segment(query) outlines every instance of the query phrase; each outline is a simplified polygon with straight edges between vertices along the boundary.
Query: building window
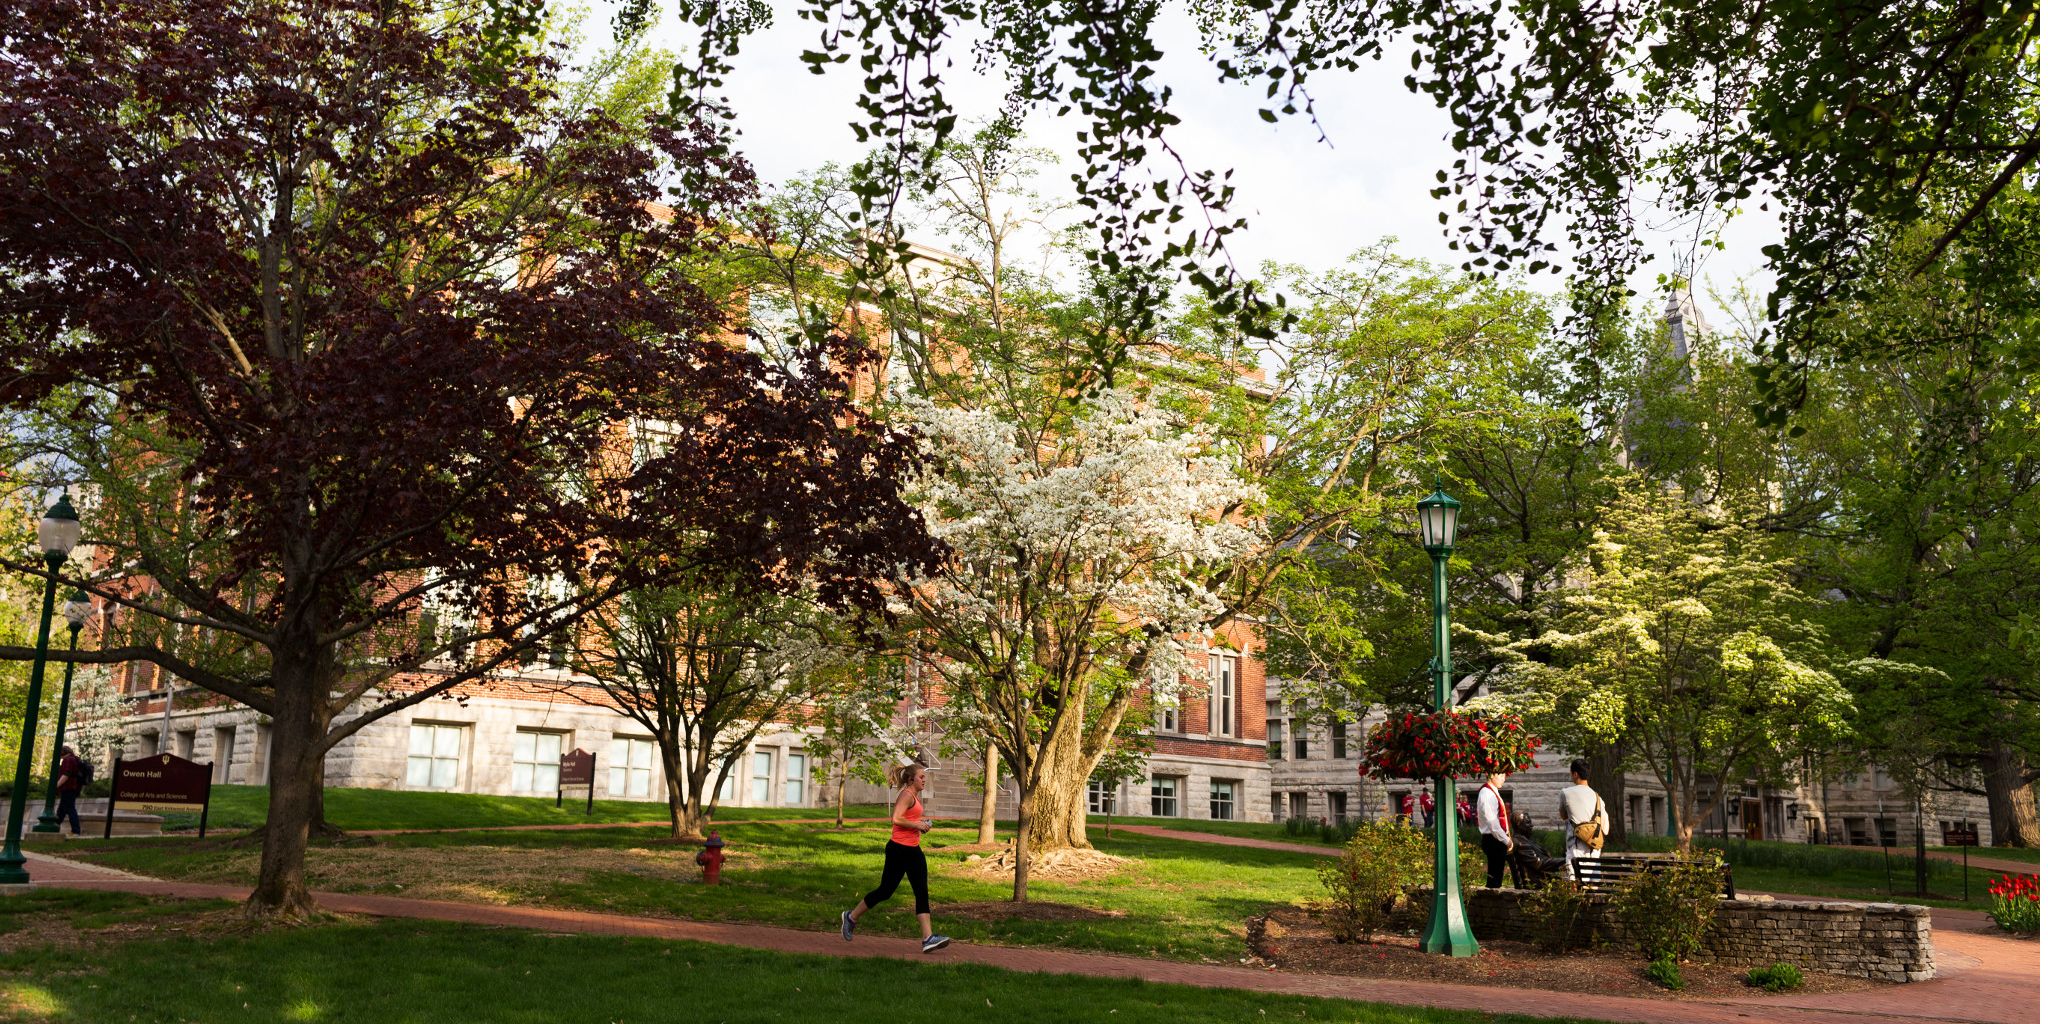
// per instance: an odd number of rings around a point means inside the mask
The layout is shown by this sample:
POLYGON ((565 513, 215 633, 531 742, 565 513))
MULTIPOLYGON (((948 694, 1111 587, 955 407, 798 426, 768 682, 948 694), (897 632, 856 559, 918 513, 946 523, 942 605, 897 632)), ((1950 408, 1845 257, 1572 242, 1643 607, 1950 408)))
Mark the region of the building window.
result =
POLYGON ((1266 703, 1266 721, 1267 753, 1269 760, 1284 760, 1284 724, 1280 701, 1269 699, 1266 703))
POLYGON ((740 774, 740 766, 737 759, 725 762, 722 777, 718 784, 718 798, 721 802, 735 799, 737 788, 737 780, 740 774))
POLYGON ((179 730, 175 735, 175 752, 177 756, 188 760, 192 760, 196 741, 196 729, 179 730))
POLYGON ((805 789, 807 758, 804 754, 790 753, 785 756, 785 766, 783 802, 788 806, 802 806, 805 801, 805 789))
POLYGON ((1090 779, 1087 789, 1087 802, 1088 814, 1115 814, 1116 784, 1098 779, 1090 779))
POLYGON ((1628 810, 1628 831, 1634 833, 1642 833, 1648 831, 1642 816, 1643 800, 1642 795, 1631 795, 1627 798, 1628 810))
POLYGON ((1290 725, 1293 736, 1293 756, 1295 760, 1307 760, 1309 756, 1309 747, 1308 724, 1307 719, 1298 718, 1291 721, 1290 725))
POLYGON ((1650 820, 1647 831, 1652 834, 1662 834, 1664 829, 1665 811, 1665 804, 1663 796, 1652 796, 1649 800, 1649 812, 1650 820))
POLYGON ((1284 819, 1284 795, 1274 791, 1271 795, 1271 819, 1276 822, 1284 819))
POLYGON ((1331 791, 1326 794, 1330 817, 1333 823, 1342 824, 1348 819, 1347 793, 1340 791, 1331 791))
MULTIPOLYGON (((542 622, 559 619, 564 613, 564 607, 574 598, 573 589, 567 578, 551 574, 534 581, 529 587, 529 596, 542 622)), ((547 632, 526 655, 528 667, 561 670, 571 667, 573 638, 570 628, 562 627, 547 632)))
POLYGON ((560 733, 522 729, 515 731, 512 785, 513 791, 544 794, 557 792, 559 788, 559 773, 564 736, 560 733))
POLYGON ((615 737, 611 742, 608 763, 608 795, 615 797, 648 797, 652 795, 653 740, 647 738, 615 737))
POLYGON ((1178 799, 1180 779, 1172 777, 1156 776, 1152 779, 1151 791, 1152 815, 1156 817, 1179 817, 1178 799))
POLYGON ((255 726, 255 733, 252 748, 253 778, 249 781, 253 784, 264 785, 268 783, 270 751, 270 726, 262 723, 255 726))
POLYGON ((1236 820, 1236 801, 1237 783, 1233 781, 1212 780, 1210 786, 1210 819, 1215 820, 1236 820))
POLYGON ((234 750, 235 728, 231 726, 215 728, 213 732, 213 752, 214 764, 213 779, 215 783, 225 784, 229 782, 234 750))
POLYGON ((1307 793, 1303 792, 1289 793, 1289 804, 1290 816, 1297 819, 1306 819, 1308 815, 1307 793))
POLYGON ((752 769, 750 791, 750 801, 757 806, 766 806, 770 801, 773 778, 774 754, 772 750, 759 750, 752 755, 752 769))
POLYGON ((1876 825, 1881 845, 1888 848, 1897 846, 1898 841, 1897 822, 1894 818, 1877 818, 1876 825))
POLYGON ((1177 705, 1167 705, 1163 704, 1159 707, 1155 725, 1155 731, 1163 733, 1181 733, 1181 725, 1180 710, 1177 705))
POLYGON ((408 788, 431 789, 453 789, 459 785, 467 726, 416 722, 411 725, 406 782, 408 788))
POLYGON ((1237 656, 1211 652, 1209 659, 1211 694, 1211 734, 1220 736, 1236 736, 1238 732, 1238 660, 1237 656))
POLYGON ((1340 717, 1332 715, 1329 720, 1331 758, 1342 760, 1347 758, 1347 741, 1346 726, 1340 717))

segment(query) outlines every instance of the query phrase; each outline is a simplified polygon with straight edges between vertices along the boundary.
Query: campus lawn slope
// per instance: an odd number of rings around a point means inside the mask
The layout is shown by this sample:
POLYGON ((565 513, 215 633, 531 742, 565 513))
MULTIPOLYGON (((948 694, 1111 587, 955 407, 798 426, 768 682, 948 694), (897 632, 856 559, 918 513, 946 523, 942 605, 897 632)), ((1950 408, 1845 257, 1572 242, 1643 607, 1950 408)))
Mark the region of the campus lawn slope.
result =
MULTIPOLYGON (((588 816, 580 793, 565 795, 559 809, 551 798, 355 788, 328 788, 324 797, 328 822, 345 830, 452 829, 561 824, 666 822, 669 810, 661 801, 596 800, 588 816)), ((208 817, 208 832, 253 829, 265 823, 268 797, 266 786, 215 785, 208 817)), ((833 818, 831 808, 720 808, 717 821, 833 818)), ((166 829, 197 828, 197 815, 166 815, 166 829)), ((879 805, 848 805, 848 817, 878 816, 884 813, 879 805)))
MULTIPOLYGON (((309 1021, 321 1024, 560 1024, 565 1021, 843 1022, 847 1024, 955 1024, 972 1021, 1060 1024, 1091 1021, 1221 1024, 1257 1021, 1362 1024, 1534 1024, 1535 1018, 1434 1010, 1080 977, 1017 973, 973 965, 778 954, 684 942, 540 933, 423 921, 332 922, 255 932, 199 922, 178 936, 88 935, 86 949, 26 945, 0 957, 0 1016, 40 1024, 309 1021)), ((66 893, 0 900, 0 931, 11 917, 25 931, 92 913, 130 921, 191 911, 193 904, 163 904, 132 896, 74 909, 66 893)))

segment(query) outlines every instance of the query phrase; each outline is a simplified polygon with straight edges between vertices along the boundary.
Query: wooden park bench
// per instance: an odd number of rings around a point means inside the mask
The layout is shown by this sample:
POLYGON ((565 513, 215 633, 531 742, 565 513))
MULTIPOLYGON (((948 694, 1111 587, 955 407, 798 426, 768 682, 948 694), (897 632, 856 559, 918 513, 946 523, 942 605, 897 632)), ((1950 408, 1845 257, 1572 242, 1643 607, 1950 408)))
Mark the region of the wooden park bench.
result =
MULTIPOLYGON (((1572 862, 1574 880, 1582 892, 1612 895, 1630 878, 1639 872, 1660 870, 1674 861, 1674 856, 1667 854, 1606 853, 1597 858, 1579 858, 1572 862)), ((1731 866, 1724 862, 1721 866, 1724 899, 1735 899, 1731 866)))

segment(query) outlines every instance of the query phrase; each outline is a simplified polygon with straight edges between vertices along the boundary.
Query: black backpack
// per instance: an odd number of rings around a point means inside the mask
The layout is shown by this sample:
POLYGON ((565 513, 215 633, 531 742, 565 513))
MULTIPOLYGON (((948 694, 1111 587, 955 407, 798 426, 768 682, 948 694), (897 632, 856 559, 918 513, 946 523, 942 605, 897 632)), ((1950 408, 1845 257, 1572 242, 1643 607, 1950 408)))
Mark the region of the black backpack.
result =
POLYGON ((94 779, 94 767, 92 763, 81 759, 78 771, 78 783, 81 788, 92 783, 94 779))

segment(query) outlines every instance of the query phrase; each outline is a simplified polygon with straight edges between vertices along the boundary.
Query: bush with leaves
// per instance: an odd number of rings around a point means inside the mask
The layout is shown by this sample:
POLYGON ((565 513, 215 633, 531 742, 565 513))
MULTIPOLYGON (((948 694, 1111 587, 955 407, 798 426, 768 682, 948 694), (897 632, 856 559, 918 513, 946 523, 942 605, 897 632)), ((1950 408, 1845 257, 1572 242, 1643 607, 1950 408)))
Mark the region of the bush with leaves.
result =
POLYGON ((1642 972, 1644 977, 1668 990, 1675 991, 1682 991, 1685 983, 1677 961, 1673 956, 1667 954, 1655 958, 1642 972))
POLYGON ((1431 836, 1403 819, 1363 822, 1336 860, 1318 868, 1318 876, 1327 896, 1317 907, 1318 915, 1339 942, 1367 942, 1397 908, 1407 903, 1411 886, 1431 884, 1434 848, 1431 836))
POLYGON ((1788 991, 1800 987, 1803 983, 1803 973, 1794 965, 1782 961, 1766 967, 1754 968, 1747 973, 1744 984, 1772 992, 1788 991))
POLYGON ((1652 960, 1688 956, 1700 950, 1714 922, 1723 887, 1721 864, 1717 854, 1707 851, 1690 856, 1680 856, 1634 874, 1614 895, 1614 908, 1628 933, 1645 957, 1652 960))
POLYGON ((1531 943, 1550 952, 1562 952, 1572 946, 1578 924, 1586 909, 1586 902, 1576 885, 1562 875, 1551 878, 1544 886, 1524 894, 1520 905, 1521 913, 1528 924, 1531 943))

